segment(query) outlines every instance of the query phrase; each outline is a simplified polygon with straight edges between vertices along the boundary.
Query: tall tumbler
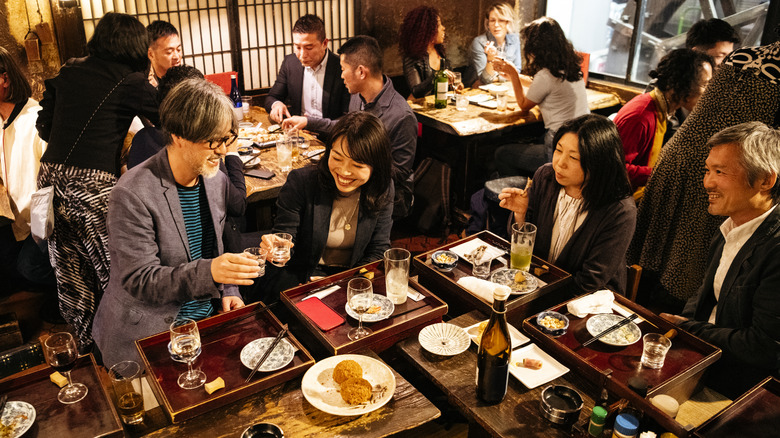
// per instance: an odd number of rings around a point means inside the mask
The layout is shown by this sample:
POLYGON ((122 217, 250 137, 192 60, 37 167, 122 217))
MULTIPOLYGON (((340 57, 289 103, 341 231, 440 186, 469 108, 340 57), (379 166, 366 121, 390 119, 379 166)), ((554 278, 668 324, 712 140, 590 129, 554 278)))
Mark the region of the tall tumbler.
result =
POLYGON ((385 279, 387 296, 393 304, 401 304, 405 303, 407 298, 408 280, 411 255, 409 251, 399 248, 392 248, 384 252, 385 279))

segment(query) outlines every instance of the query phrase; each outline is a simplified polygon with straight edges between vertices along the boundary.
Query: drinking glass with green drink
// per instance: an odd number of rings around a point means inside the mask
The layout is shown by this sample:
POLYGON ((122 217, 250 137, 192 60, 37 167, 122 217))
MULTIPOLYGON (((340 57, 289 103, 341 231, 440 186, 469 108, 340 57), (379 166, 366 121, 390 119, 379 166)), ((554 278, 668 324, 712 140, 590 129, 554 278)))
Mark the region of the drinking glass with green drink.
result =
POLYGON ((523 271, 528 272, 530 268, 537 227, 530 223, 525 222, 523 223, 515 223, 512 225, 511 248, 511 268, 523 271))

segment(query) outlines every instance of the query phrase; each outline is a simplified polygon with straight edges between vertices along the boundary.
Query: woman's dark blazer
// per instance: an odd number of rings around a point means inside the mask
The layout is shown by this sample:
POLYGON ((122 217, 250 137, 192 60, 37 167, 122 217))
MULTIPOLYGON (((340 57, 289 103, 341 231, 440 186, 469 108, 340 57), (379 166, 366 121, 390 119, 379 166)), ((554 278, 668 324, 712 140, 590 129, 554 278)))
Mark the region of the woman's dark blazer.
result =
MULTIPOLYGON (((634 200, 630 196, 602 207, 588 210, 587 216, 582 224, 573 234, 554 264, 571 274, 580 293, 606 289, 625 294, 626 280, 626 252, 634 232, 636 220, 636 208, 634 200)), ((549 256, 556 204, 561 186, 556 182, 552 165, 548 163, 537 170, 529 196, 529 205, 526 215, 526 221, 536 225, 537 231, 534 254, 544 259, 549 256)))
MULTIPOLYGON (((272 232, 283 232, 292 234, 294 244, 291 260, 287 265, 288 269, 294 272, 300 282, 306 282, 317 265, 325 248, 333 200, 323 189, 318 179, 317 165, 291 171, 279 194, 277 205, 278 209, 272 232)), ((362 265, 381 259, 384 253, 390 246, 394 189, 391 181, 389 189, 388 201, 378 213, 373 215, 366 213, 363 208, 359 208, 355 242, 349 267, 362 265)))

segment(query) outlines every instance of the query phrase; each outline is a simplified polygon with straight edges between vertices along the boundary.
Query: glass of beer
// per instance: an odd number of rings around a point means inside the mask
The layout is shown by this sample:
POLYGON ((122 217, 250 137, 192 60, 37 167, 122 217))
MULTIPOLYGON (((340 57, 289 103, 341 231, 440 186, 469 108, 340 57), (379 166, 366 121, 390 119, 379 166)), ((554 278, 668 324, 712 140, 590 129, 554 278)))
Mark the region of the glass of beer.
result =
POLYGON ((526 222, 524 223, 516 223, 512 225, 511 250, 511 268, 523 271, 528 272, 530 268, 536 233, 537 229, 535 225, 526 222))
POLYGON ((140 376, 141 370, 138 363, 132 360, 128 360, 117 363, 110 368, 109 374, 116 397, 116 406, 124 423, 130 425, 142 423, 144 415, 144 405, 142 393, 140 376))

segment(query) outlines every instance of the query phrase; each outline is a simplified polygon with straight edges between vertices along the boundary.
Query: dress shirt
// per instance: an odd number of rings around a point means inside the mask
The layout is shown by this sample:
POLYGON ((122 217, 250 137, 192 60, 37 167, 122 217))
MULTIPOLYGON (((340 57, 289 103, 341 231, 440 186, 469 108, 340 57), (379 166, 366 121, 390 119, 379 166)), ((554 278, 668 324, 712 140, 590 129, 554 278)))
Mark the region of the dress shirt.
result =
POLYGON ((323 116, 322 102, 323 96, 323 87, 325 76, 325 67, 327 56, 323 56, 321 62, 315 67, 304 67, 304 75, 302 95, 302 106, 304 110, 304 114, 308 116, 320 118, 323 116))
POLYGON ((717 306, 723 282, 734 259, 742 247, 776 206, 774 206, 765 213, 739 226, 735 226, 733 220, 729 217, 720 225, 720 230, 725 240, 725 242, 719 264, 714 277, 713 290, 716 301, 708 321, 708 322, 715 325, 717 306))

